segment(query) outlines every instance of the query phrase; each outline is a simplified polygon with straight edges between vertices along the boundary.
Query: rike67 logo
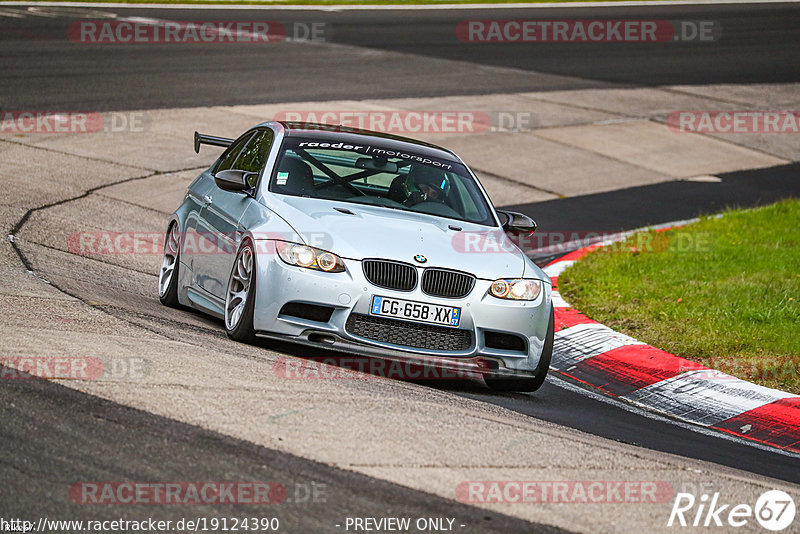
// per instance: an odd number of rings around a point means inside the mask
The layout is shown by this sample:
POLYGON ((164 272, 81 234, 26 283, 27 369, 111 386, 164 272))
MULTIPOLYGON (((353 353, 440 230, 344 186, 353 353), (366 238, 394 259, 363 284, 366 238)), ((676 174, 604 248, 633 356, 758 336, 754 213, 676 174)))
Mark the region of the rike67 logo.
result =
POLYGON ((764 528, 771 531, 782 531, 793 523, 796 512, 796 506, 792 497, 784 491, 778 490, 771 490, 762 494, 757 500, 754 506, 747 504, 735 504, 725 503, 720 500, 720 493, 716 491, 713 495, 703 494, 698 500, 692 493, 677 493, 667 526, 694 527, 742 527, 749 524, 753 518, 764 528))

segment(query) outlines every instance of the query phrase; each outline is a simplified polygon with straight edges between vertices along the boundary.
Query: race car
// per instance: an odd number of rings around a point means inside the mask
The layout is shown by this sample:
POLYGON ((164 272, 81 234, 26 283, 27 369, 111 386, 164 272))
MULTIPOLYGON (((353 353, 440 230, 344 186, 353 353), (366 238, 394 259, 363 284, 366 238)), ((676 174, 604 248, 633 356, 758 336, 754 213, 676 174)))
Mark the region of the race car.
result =
POLYGON ((534 391, 542 385, 550 365, 554 335, 551 279, 515 245, 513 236, 530 235, 537 226, 528 216, 496 209, 473 171, 452 151, 427 143, 388 134, 319 124, 272 121, 257 125, 235 139, 195 133, 195 152, 202 144, 225 147, 219 158, 190 184, 184 200, 169 220, 158 282, 159 300, 168 307, 191 307, 223 320, 228 337, 236 341, 283 340, 387 361, 434 361, 440 366, 473 370, 490 388, 503 391, 534 391))

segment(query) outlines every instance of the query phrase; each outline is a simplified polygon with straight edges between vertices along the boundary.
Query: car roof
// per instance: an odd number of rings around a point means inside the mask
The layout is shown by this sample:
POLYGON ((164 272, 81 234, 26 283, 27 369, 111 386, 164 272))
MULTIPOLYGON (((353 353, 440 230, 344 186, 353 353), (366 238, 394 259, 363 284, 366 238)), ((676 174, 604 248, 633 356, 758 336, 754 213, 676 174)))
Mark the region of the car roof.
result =
POLYGON ((385 148, 399 150, 410 150, 409 145, 413 145, 413 150, 419 154, 460 163, 460 159, 451 151, 442 147, 422 141, 391 134, 343 126, 305 122, 293 122, 277 121, 285 128, 287 137, 307 137, 327 141, 336 141, 352 143, 366 143, 370 142, 379 144, 385 148))

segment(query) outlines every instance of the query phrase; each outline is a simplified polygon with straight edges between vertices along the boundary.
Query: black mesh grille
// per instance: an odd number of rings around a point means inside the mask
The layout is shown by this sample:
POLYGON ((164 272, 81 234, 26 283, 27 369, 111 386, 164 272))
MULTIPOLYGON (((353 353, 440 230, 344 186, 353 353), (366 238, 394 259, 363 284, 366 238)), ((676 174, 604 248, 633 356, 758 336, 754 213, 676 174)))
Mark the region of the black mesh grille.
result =
POLYGON ((373 340, 401 346, 441 351, 461 351, 468 350, 472 344, 471 331, 403 321, 353 313, 349 317, 346 324, 347 331, 354 335, 373 340))
POLYGON ((364 260, 362 263, 363 270, 366 277, 369 282, 379 287, 402 291, 411 291, 417 286, 417 273, 415 267, 411 265, 402 263, 380 260, 364 260))
POLYGON ((447 298, 459 298, 467 296, 473 289, 475 282, 475 277, 465 273, 441 269, 429 268, 424 271, 422 278, 422 291, 427 294, 433 296, 447 298))

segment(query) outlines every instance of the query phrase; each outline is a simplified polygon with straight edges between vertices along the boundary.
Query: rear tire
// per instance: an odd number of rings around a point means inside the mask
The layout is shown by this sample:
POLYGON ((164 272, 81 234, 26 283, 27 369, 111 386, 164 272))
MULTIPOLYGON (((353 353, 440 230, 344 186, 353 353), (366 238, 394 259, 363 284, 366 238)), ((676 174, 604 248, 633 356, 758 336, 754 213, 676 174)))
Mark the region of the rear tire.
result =
POLYGON ((551 362, 554 342, 554 311, 551 305, 550 317, 545 342, 537 369, 532 377, 518 377, 512 378, 500 377, 488 375, 484 376, 484 381, 489 388, 496 391, 507 392, 532 392, 538 390, 544 382, 551 362))
POLYGON ((253 343, 256 339, 253 327, 253 320, 256 291, 256 261, 255 252, 252 244, 248 239, 241 246, 235 260, 227 287, 224 315, 226 332, 229 338, 236 341, 248 343, 253 343))
POLYGON ((159 274, 159 281, 158 288, 160 301, 163 305, 174 308, 181 308, 178 298, 178 287, 180 256, 180 234, 178 223, 173 222, 166 233, 163 258, 159 274))

